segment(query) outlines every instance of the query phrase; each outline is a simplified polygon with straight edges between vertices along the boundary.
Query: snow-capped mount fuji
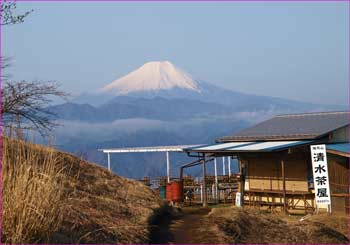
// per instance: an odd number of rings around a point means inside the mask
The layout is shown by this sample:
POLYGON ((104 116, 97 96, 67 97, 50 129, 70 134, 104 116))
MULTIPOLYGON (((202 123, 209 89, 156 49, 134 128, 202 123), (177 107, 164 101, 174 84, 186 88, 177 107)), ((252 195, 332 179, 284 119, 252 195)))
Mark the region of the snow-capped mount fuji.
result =
POLYGON ((168 61, 154 61, 146 63, 134 71, 116 80, 102 88, 99 92, 105 93, 109 93, 115 95, 115 96, 126 95, 133 93, 147 92, 151 92, 155 93, 164 90, 168 90, 177 89, 188 90, 197 93, 202 93, 198 82, 195 81, 188 73, 177 67, 168 61))
POLYGON ((262 112, 273 111, 281 113, 284 112, 299 112, 321 110, 328 110, 329 106, 323 106, 279 98, 249 94, 234 91, 227 89, 196 79, 185 71, 168 61, 152 61, 145 64, 133 71, 118 79, 111 82, 95 92, 82 94, 72 102, 83 104, 81 103, 86 103, 98 107, 105 105, 112 106, 123 104, 138 106, 145 103, 146 98, 151 105, 152 110, 162 106, 158 104, 160 99, 173 100, 168 103, 178 103, 178 99, 191 103, 194 101, 214 104, 229 107, 231 112, 262 112))

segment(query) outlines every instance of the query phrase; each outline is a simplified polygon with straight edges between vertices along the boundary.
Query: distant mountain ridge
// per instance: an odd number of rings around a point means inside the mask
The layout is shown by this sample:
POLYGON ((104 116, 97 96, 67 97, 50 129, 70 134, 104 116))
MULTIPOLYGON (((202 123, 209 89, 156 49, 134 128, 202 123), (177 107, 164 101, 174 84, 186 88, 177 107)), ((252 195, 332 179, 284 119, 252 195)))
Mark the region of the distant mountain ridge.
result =
POLYGON ((133 118, 143 118, 169 121, 170 120, 181 120, 198 117, 206 117, 232 113, 234 112, 228 106, 207 102, 203 102, 195 100, 177 98, 171 99, 167 99, 162 97, 146 98, 140 98, 121 96, 122 97, 117 97, 106 103, 100 106, 95 107, 88 104, 66 103, 49 107, 48 110, 53 113, 58 115, 58 119, 89 122, 111 122, 115 120, 133 118))

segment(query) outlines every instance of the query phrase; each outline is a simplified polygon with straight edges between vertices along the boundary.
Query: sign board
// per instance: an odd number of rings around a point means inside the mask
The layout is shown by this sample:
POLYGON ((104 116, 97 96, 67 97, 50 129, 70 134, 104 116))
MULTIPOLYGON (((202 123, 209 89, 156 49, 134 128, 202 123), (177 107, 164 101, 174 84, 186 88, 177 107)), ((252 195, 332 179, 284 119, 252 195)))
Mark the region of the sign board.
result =
POLYGON ((314 184, 316 204, 319 205, 329 205, 331 204, 331 200, 329 183, 329 179, 327 162, 326 145, 322 144, 322 145, 310 145, 311 151, 312 167, 314 184))
POLYGON ((236 206, 240 207, 241 205, 241 193, 239 192, 236 193, 235 202, 235 206, 236 206))
POLYGON ((249 187, 249 183, 250 182, 246 181, 244 183, 244 190, 249 190, 250 186, 249 187))

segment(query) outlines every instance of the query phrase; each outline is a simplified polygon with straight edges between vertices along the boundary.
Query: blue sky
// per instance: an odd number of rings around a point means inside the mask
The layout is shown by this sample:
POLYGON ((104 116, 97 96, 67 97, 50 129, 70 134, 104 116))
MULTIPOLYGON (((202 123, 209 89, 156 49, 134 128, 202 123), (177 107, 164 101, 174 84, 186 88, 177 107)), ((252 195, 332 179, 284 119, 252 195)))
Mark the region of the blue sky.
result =
POLYGON ((77 2, 73 3, 61 2, 33 3, 18 2, 19 9, 35 9, 23 24, 4 27, 2 31, 2 55, 13 57, 13 67, 7 71, 16 79, 35 79, 59 81, 64 89, 75 94, 88 91, 93 91, 139 67, 145 62, 159 60, 168 60, 187 71, 196 78, 237 91, 326 104, 347 104, 349 95, 349 4, 344 2, 332 3, 293 3, 223 2, 213 3, 149 2, 145 3, 135 2, 77 2))

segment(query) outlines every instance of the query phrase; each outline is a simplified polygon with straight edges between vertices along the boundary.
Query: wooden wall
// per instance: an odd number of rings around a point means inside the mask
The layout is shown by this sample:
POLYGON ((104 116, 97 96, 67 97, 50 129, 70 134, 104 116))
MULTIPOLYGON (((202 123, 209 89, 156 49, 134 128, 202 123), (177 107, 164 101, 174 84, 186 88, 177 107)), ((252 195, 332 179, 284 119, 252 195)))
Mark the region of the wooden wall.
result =
POLYGON ((349 192, 349 175, 350 177, 349 168, 349 158, 339 156, 331 154, 327 154, 328 159, 329 179, 332 189, 332 193, 335 194, 348 194, 349 192))
MULTIPOLYGON (((308 175, 312 175, 310 152, 304 151, 306 152, 296 152, 289 154, 269 153, 250 154, 242 155, 240 159, 247 165, 245 191, 256 189, 261 190, 282 191, 283 187, 282 178, 281 159, 284 159, 285 165, 286 187, 287 192, 309 192, 308 183, 308 175)), ((349 158, 328 153, 327 155, 328 161, 329 178, 332 197, 332 211, 334 212, 349 213, 350 209, 349 199, 350 191, 350 167, 349 158)), ((301 201, 299 205, 303 206, 305 202, 301 201)))
POLYGON ((350 183, 349 176, 350 178, 349 162, 349 158, 344 157, 332 154, 327 154, 328 159, 328 163, 329 177, 332 199, 332 212, 342 212, 350 213, 349 197, 350 199, 350 183))
MULTIPOLYGON (((282 177, 281 160, 282 159, 275 155, 261 153, 260 156, 251 157, 247 156, 244 159, 248 166, 247 177, 248 185, 249 189, 274 190, 282 191, 283 189, 282 177)), ((304 154, 290 154, 292 155, 283 158, 285 163, 286 189, 288 191, 301 191, 305 192, 308 191, 307 172, 307 164, 308 159, 306 159, 304 154)))

